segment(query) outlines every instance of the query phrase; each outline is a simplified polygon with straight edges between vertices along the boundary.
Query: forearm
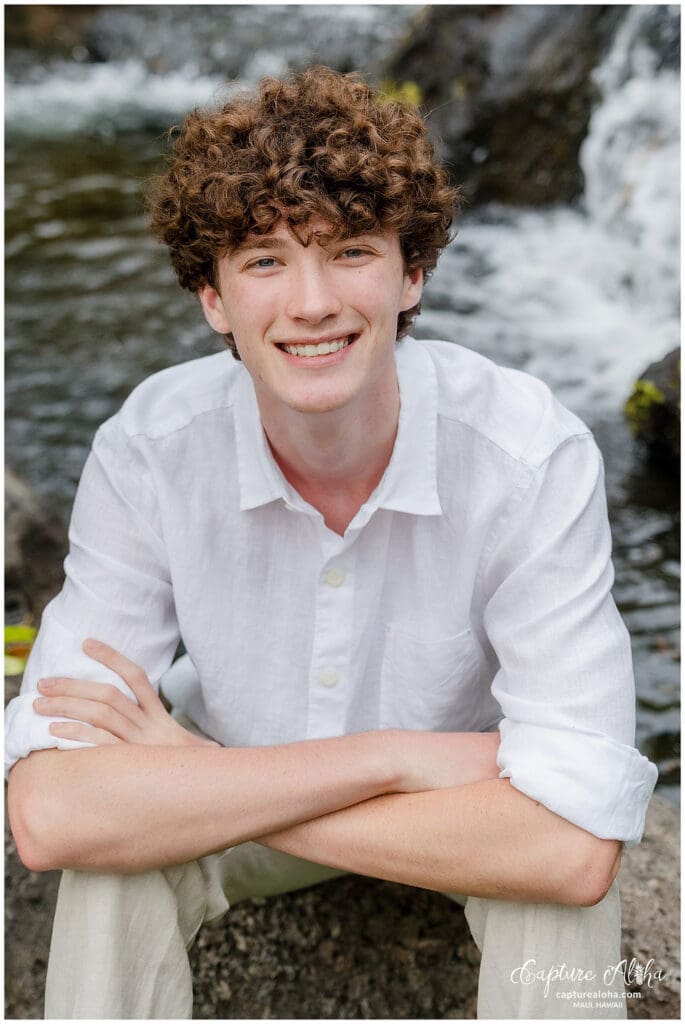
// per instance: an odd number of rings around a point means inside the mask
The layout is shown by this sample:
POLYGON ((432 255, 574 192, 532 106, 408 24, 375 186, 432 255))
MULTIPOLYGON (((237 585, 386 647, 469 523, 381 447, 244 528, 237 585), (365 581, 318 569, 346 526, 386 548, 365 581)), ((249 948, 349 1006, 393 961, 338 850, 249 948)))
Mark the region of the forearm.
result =
POLYGON ((429 792, 383 796, 260 839, 261 843, 290 854, 338 868, 419 887, 489 898, 588 905, 601 898, 618 868, 621 844, 597 839, 516 790, 506 779, 493 779, 457 787, 429 792))
POLYGON ((121 744, 74 751, 39 751, 17 764, 10 773, 8 803, 11 825, 23 861, 34 869, 65 868, 135 872, 184 862, 247 840, 330 812, 396 789, 398 759, 389 755, 390 734, 375 732, 324 740, 313 740, 276 747, 229 749, 217 747, 164 747, 121 744))

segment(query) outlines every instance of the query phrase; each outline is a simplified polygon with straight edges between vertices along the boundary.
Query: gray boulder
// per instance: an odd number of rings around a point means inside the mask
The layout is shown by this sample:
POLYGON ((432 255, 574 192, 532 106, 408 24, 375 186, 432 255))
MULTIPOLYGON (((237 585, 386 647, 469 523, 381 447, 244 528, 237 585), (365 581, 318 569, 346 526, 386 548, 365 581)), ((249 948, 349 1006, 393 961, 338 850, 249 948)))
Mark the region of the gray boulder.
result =
POLYGON ((676 470, 679 464, 680 452, 680 395, 681 355, 679 347, 669 353, 661 359, 649 365, 635 384, 633 390, 624 407, 624 412, 634 436, 645 443, 651 460, 668 468, 676 470))
POLYGON ((425 7, 384 67, 385 78, 396 84, 411 82, 443 146, 455 180, 463 184, 465 197, 470 205, 495 200, 514 205, 534 205, 569 202, 583 192, 583 177, 578 158, 597 93, 591 76, 627 9, 616 5, 433 5, 425 7))
POLYGON ((23 622, 37 626, 45 605, 60 590, 64 577, 63 563, 68 547, 67 532, 59 516, 45 507, 30 487, 9 467, 5 473, 5 621, 11 623, 23 622))

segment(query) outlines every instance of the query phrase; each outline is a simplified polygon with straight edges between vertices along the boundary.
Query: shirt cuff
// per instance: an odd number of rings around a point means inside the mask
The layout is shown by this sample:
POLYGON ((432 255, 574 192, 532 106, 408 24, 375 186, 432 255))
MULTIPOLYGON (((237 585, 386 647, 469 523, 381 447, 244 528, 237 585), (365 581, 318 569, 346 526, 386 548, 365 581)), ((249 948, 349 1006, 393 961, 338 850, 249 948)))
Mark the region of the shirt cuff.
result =
POLYGON ((504 718, 499 725, 501 739, 497 759, 501 778, 509 778, 514 787, 560 816, 600 838, 620 840, 631 845, 639 842, 644 831, 646 812, 658 775, 657 767, 635 748, 618 742, 605 735, 585 730, 567 730, 516 722, 504 718))
POLYGON ((41 716, 33 708, 33 701, 41 695, 36 691, 20 694, 10 702, 5 710, 5 738, 4 765, 5 779, 15 763, 35 750, 54 748, 68 750, 94 746, 87 742, 58 738, 50 733, 49 726, 54 721, 70 721, 66 718, 41 716))

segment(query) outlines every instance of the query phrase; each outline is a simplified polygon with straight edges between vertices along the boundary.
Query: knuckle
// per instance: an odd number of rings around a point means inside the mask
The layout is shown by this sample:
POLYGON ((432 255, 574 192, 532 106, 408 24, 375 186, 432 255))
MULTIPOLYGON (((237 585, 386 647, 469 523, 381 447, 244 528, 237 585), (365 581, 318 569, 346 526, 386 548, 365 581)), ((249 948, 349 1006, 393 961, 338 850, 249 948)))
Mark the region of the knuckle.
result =
POLYGON ((149 684, 147 676, 144 670, 138 666, 136 666, 135 671, 130 672, 131 679, 136 685, 143 686, 149 684))
POLYGON ((115 717, 115 713, 112 708, 105 704, 104 704, 92 715, 92 723, 97 726, 109 728, 112 724, 115 717))
POLYGON ((101 697, 102 701, 107 704, 113 704, 118 698, 121 692, 112 684, 105 684, 102 686, 101 697))
POLYGON ((82 724, 74 721, 54 723, 51 727, 51 733, 57 737, 71 739, 80 739, 83 735, 85 728, 82 724))

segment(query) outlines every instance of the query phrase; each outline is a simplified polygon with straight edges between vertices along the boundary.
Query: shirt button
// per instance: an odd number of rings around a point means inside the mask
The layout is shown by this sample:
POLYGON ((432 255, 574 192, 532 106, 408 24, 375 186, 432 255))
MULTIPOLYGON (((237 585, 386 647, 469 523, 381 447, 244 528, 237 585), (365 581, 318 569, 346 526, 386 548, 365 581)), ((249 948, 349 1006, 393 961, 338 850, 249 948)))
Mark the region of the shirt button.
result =
POLYGON ((339 680, 339 673, 333 669, 325 669, 320 676, 320 681, 323 686, 330 687, 336 686, 339 680))
POLYGON ((329 586, 334 587, 340 586, 345 580, 346 574, 342 569, 336 568, 331 568, 326 574, 325 579, 329 586))

